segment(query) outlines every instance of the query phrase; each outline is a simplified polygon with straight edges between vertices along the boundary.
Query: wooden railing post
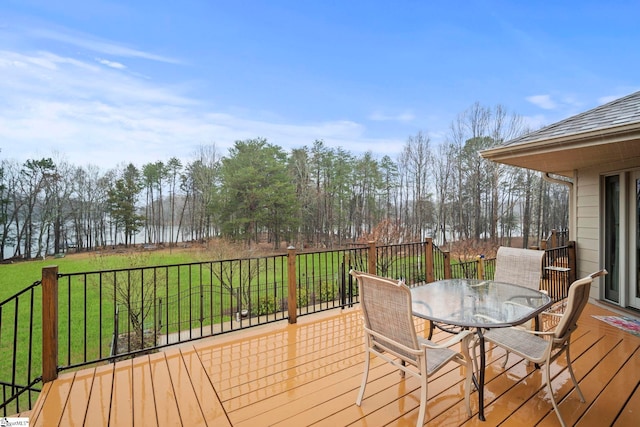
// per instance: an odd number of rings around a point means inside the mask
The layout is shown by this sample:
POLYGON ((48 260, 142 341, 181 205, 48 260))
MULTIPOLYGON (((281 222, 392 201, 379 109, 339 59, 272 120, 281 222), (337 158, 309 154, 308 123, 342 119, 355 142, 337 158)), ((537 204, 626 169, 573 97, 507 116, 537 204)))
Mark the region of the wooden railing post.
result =
POLYGON ((450 252, 448 251, 443 251, 443 263, 444 275, 444 279, 452 279, 451 268, 450 252))
POLYGON ((43 383, 52 381, 57 378, 58 368, 58 266, 50 266, 42 269, 42 375, 43 383))
POLYGON ((297 321, 297 288, 296 265, 296 252, 295 247, 289 246, 287 249, 288 283, 288 322, 294 325, 297 321))
POLYGON ((571 268, 570 269, 569 274, 569 281, 568 286, 576 280, 577 280, 577 266, 576 245, 576 241, 569 241, 567 247, 568 245, 568 262, 567 267, 571 268))
POLYGON ((485 262, 484 255, 478 255, 477 258, 477 279, 482 280, 486 279, 485 278, 485 262))
POLYGON ((557 248, 558 246, 558 238, 557 231, 556 229, 552 229, 551 232, 551 248, 557 248))
POLYGON ((368 253, 368 273, 371 274, 377 274, 376 267, 377 261, 376 246, 376 242, 374 241, 369 241, 368 244, 369 244, 368 253))
POLYGON ((434 261, 433 238, 425 238, 424 252, 425 262, 424 261, 425 269, 425 279, 426 283, 430 283, 435 281, 434 268, 434 261))

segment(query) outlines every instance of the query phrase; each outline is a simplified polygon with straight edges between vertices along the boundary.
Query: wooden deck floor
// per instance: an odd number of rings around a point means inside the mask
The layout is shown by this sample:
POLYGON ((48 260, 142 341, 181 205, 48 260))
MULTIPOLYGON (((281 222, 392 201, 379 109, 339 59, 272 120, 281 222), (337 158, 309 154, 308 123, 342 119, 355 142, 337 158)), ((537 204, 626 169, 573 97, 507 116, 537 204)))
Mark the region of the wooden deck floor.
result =
MULTIPOLYGON (((364 357, 359 312, 354 309, 337 314, 302 317, 296 325, 279 323, 208 339, 148 356, 62 375, 57 380, 46 385, 29 417, 31 426, 131 426, 308 426, 384 425, 405 426, 415 425, 419 401, 418 382, 413 378, 402 379, 392 367, 375 359, 362 408, 354 404, 361 378, 364 357)), ((610 312, 590 304, 583 314, 572 343, 574 368, 587 402, 582 404, 573 389, 563 360, 552 364, 553 384, 565 419, 570 426, 637 425, 640 412, 640 338, 610 326, 591 316, 610 312)), ((429 382, 427 425, 509 426, 558 425, 540 371, 524 365, 518 357, 511 355, 506 370, 501 367, 504 351, 489 348, 485 397, 486 423, 477 419, 477 391, 472 393, 473 418, 467 416, 462 400, 463 371, 454 364, 429 382)), ((443 332, 435 340, 447 338, 443 332)))

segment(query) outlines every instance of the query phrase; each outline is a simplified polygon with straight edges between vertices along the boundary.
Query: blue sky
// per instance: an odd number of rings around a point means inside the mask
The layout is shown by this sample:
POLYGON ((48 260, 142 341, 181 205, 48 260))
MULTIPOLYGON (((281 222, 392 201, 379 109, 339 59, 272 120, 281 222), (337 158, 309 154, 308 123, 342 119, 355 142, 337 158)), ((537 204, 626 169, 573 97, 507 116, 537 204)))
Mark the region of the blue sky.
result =
POLYGON ((370 149, 375 155, 396 157, 409 137, 421 131, 429 136, 434 146, 446 140, 452 120, 475 102, 490 107, 500 104, 523 117, 533 130, 640 89, 640 3, 636 1, 466 1, 462 2, 347 0, 178 1, 4 0, 0 1, 0 158, 23 160, 58 156, 76 165, 96 165, 107 169, 128 161, 140 165, 176 157, 189 162, 199 147, 215 143, 221 155, 237 140, 261 137, 286 149, 299 148, 321 138, 327 146, 343 148, 357 155, 370 149))

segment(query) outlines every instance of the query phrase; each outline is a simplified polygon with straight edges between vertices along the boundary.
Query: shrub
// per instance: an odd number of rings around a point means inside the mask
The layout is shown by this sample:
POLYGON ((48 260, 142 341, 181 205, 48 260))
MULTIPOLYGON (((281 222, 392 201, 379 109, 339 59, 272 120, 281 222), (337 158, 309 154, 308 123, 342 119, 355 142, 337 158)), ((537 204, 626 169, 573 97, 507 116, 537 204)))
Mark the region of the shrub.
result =
POLYGON ((306 289, 302 288, 298 288, 297 297, 297 303, 298 307, 305 307, 309 305, 309 299, 308 294, 306 289))
POLYGON ((277 306, 276 299, 273 295, 268 295, 260 298, 256 306, 254 306, 255 310, 255 314, 259 316, 262 315, 272 314, 276 312, 278 307, 277 306))
POLYGON ((328 302, 333 301, 337 299, 338 293, 338 287, 333 283, 327 283, 325 286, 320 285, 320 289, 319 296, 321 302, 328 302))

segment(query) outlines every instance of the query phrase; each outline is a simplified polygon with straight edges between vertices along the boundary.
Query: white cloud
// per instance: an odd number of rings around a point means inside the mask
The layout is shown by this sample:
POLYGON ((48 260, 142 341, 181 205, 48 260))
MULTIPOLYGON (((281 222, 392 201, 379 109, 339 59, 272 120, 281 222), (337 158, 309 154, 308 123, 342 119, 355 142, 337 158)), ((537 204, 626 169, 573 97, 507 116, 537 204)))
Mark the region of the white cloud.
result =
POLYGON ((126 69, 126 66, 118 62, 97 58, 96 60, 100 63, 109 67, 117 69, 126 69))
POLYGON ((378 154, 392 154, 403 141, 366 138, 364 125, 348 120, 291 124, 285 119, 261 118, 269 115, 244 110, 239 114, 216 110, 190 94, 185 86, 160 84, 148 78, 142 78, 109 60, 97 59, 101 66, 92 60, 84 61, 47 52, 25 53, 6 50, 0 52, 0 94, 0 140, 2 144, 1 157, 21 161, 29 159, 47 157, 59 152, 74 165, 83 166, 91 163, 108 169, 127 161, 138 165, 176 157, 189 161, 199 146, 215 143, 222 155, 237 140, 262 137, 286 149, 311 144, 317 139, 323 139, 328 146, 344 148, 352 152, 372 151, 378 154))
POLYGON ((370 120, 375 121, 386 121, 409 122, 415 120, 415 116, 412 112, 408 111, 403 112, 396 115, 389 115, 379 111, 374 111, 369 117, 370 120))
POLYGON ((535 95, 524 98, 529 102, 541 108, 550 110, 557 108, 557 103, 552 100, 550 95, 535 95))
POLYGON ((67 31, 58 31, 50 29, 37 28, 27 30, 27 34, 34 38, 39 38, 61 42, 92 51, 113 56, 135 58, 139 58, 153 61, 177 64, 183 63, 178 59, 160 55, 120 45, 107 41, 102 40, 86 34, 67 31))

